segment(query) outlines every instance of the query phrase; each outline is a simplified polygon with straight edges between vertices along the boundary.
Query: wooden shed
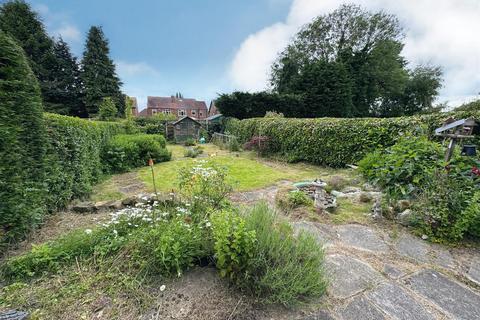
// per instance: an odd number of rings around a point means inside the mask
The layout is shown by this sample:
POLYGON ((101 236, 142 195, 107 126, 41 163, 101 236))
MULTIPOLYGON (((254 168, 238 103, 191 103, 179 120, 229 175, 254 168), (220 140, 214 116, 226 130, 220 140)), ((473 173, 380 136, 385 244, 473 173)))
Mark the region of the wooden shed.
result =
POLYGON ((178 143, 183 142, 190 138, 195 139, 199 139, 200 130, 202 126, 199 122, 188 116, 186 116, 178 120, 173 123, 174 135, 174 140, 178 143))

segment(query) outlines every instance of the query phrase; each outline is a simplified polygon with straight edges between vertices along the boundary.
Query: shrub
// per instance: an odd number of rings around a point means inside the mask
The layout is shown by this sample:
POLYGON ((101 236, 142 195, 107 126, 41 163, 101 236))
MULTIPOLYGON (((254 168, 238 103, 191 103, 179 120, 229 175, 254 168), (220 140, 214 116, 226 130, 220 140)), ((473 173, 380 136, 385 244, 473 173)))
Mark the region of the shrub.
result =
POLYGON ((240 145, 237 139, 235 138, 233 138, 229 140, 228 145, 228 150, 232 152, 236 152, 240 151, 240 145))
POLYGON ((203 160, 204 161, 196 161, 191 165, 186 166, 180 170, 178 185, 183 197, 192 205, 192 211, 207 216, 209 208, 221 208, 226 205, 226 197, 232 190, 232 186, 226 182, 227 171, 226 168, 203 160))
POLYGON ((112 98, 110 97, 106 97, 104 98, 103 98, 101 104, 100 102, 98 116, 100 120, 107 121, 111 121, 115 120, 115 118, 118 112, 114 102, 112 98))
POLYGON ((165 134, 165 126, 168 121, 167 119, 163 119, 156 116, 152 116, 154 117, 137 117, 133 118, 133 120, 141 132, 147 134, 165 134))
POLYGON ((305 193, 299 190, 294 190, 288 193, 288 200, 290 204, 294 207, 304 206, 304 205, 308 206, 313 204, 313 200, 305 193))
POLYGON ((246 150, 253 150, 258 152, 261 154, 265 154, 269 148, 270 139, 266 136, 253 136, 249 141, 244 144, 243 148, 246 150))
POLYGON ((444 167, 445 164, 440 160, 443 156, 441 146, 437 143, 429 141, 427 137, 416 137, 409 136, 401 138, 395 145, 383 151, 376 151, 368 155, 359 162, 359 170, 369 181, 385 189, 389 196, 393 198, 399 198, 412 197, 426 181, 434 170, 444 167))
POLYGON ((28 230, 39 223, 45 211, 44 190, 43 182, 45 175, 44 157, 46 140, 44 122, 42 114, 42 101, 37 81, 31 70, 23 51, 12 38, 0 31, 0 252, 5 243, 12 241, 25 235, 28 230))
POLYGON ((456 241, 461 240, 468 231, 475 231, 478 226, 480 215, 478 197, 479 190, 475 192, 475 188, 473 182, 462 177, 443 172, 438 172, 431 175, 425 184, 417 202, 414 203, 413 208, 417 222, 423 232, 430 236, 432 240, 441 241, 456 241))
POLYGON ((196 144, 195 140, 192 138, 187 138, 184 143, 185 146, 195 146, 196 144))
POLYGON ((170 160, 171 156, 170 152, 165 148, 166 142, 162 135, 158 135, 137 134, 135 135, 118 135, 112 138, 105 147, 102 157, 108 169, 108 172, 124 172, 137 167, 145 166, 150 158, 154 160, 156 163, 170 160))
MULTIPOLYGON (((302 161, 334 167, 342 167, 348 164, 353 164, 358 162, 367 154, 377 149, 383 149, 393 145, 404 134, 415 132, 419 128, 425 127, 428 133, 432 134, 435 128, 440 127, 447 118, 452 117, 458 119, 470 117, 480 119, 480 112, 470 112, 442 113, 408 117, 388 118, 357 118, 353 119, 341 118, 296 119, 292 118, 256 118, 241 120, 232 120, 228 121, 226 130, 239 138, 239 142, 244 143, 257 136, 265 136, 269 138, 268 152, 277 153, 290 161, 302 161)), ((476 138, 479 143, 480 138, 476 138)))
POLYGON ((327 284, 325 279, 323 250, 313 237, 302 232, 298 237, 294 237, 291 227, 285 222, 279 221, 274 212, 264 203, 256 206, 243 218, 237 216, 233 213, 225 213, 214 216, 213 224, 216 262, 223 274, 233 280, 238 287, 249 292, 265 303, 280 303, 286 306, 291 306, 303 302, 308 298, 321 296, 325 292, 327 284))
POLYGON ((199 155, 203 153, 203 148, 199 146, 196 147, 188 148, 185 149, 184 153, 184 157, 196 158, 199 155))

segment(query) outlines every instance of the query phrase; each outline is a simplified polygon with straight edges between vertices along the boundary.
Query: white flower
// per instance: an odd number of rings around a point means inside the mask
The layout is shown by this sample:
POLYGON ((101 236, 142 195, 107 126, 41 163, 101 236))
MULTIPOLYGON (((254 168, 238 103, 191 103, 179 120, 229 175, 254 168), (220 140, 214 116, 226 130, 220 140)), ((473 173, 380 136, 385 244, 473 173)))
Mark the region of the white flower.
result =
POLYGON ((118 236, 118 231, 114 229, 113 232, 115 236, 118 236))
POLYGON ((160 291, 164 292, 163 291, 167 288, 166 287, 165 285, 161 285, 160 287, 160 291))
POLYGON ((206 225, 206 227, 211 227, 211 223, 209 222, 207 222, 206 225))
POLYGON ((92 232, 92 230, 90 229, 86 229, 85 232, 87 234, 91 234, 92 232))

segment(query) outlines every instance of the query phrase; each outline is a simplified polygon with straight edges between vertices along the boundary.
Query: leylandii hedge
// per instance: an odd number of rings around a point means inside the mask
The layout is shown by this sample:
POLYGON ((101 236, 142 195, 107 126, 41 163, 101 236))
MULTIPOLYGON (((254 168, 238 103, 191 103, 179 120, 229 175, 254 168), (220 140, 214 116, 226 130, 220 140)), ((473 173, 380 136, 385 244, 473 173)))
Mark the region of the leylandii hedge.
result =
POLYGON ((245 142, 254 136, 267 136, 269 151, 283 156, 289 161, 304 161, 334 167, 339 167, 355 163, 363 158, 368 153, 376 149, 383 148, 393 145, 404 133, 426 132, 432 134, 435 128, 440 126, 449 116, 458 119, 469 117, 480 119, 480 112, 458 112, 456 113, 443 113, 409 117, 387 118, 323 118, 309 119, 287 118, 256 118, 241 120, 231 119, 227 125, 227 130, 232 134, 238 137, 241 142, 245 142))
POLYGON ((102 161, 102 153, 105 146, 112 136, 123 133, 125 129, 121 123, 93 121, 46 113, 44 117, 47 131, 46 172, 45 182, 47 194, 46 199, 47 209, 53 210, 63 207, 72 199, 84 197, 89 194, 93 186, 107 169, 102 161))

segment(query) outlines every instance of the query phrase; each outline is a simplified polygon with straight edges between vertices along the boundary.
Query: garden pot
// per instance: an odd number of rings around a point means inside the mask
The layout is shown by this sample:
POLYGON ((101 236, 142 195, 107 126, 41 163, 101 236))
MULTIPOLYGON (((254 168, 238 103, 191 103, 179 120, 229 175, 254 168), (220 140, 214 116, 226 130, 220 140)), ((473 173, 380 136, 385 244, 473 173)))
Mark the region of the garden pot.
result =
POLYGON ((464 145, 462 149, 461 154, 464 156, 476 156, 476 145, 464 145))

